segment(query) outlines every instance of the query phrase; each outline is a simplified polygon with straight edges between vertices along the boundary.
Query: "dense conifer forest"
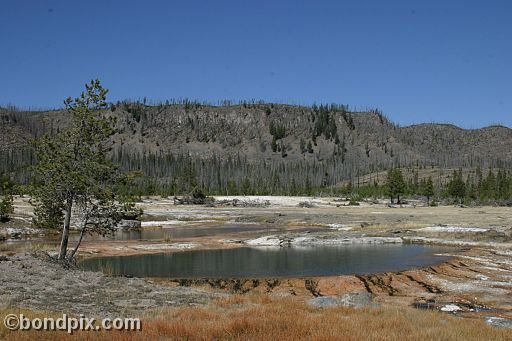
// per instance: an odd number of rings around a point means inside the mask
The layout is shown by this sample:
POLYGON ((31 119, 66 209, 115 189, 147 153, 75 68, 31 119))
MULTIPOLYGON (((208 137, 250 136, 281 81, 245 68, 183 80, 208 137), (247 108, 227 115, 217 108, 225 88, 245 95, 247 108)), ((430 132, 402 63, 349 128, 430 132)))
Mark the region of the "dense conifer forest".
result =
MULTIPOLYGON (((186 100, 172 100, 165 103, 149 104, 145 99, 141 101, 127 101, 112 103, 103 115, 115 117, 117 131, 110 141, 110 159, 123 170, 133 173, 137 180, 125 191, 137 195, 183 195, 198 191, 208 195, 341 195, 357 197, 389 197, 389 169, 400 169, 404 181, 399 191, 406 196, 423 196, 433 199, 451 198, 461 201, 507 201, 511 196, 512 132, 509 128, 498 126, 467 130, 446 124, 424 124, 402 127, 392 122, 378 109, 356 110, 347 105, 329 104, 306 106, 267 103, 256 101, 233 103, 226 100, 217 105, 186 100)), ((58 134, 69 125, 69 115, 63 110, 41 111, 22 111, 14 107, 0 108, 0 171, 3 183, 11 182, 27 186, 31 181, 31 166, 35 161, 33 146, 43 134, 58 134)))

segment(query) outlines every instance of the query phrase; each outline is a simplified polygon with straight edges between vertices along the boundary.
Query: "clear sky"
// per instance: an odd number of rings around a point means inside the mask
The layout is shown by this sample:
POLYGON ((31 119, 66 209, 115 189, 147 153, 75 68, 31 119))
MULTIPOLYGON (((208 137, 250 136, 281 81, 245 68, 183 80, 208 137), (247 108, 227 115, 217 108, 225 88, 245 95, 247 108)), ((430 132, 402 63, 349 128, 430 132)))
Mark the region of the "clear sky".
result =
POLYGON ((281 1, 222 1, 128 1, 89 0, 83 1, 1 0, 0 8, 0 105, 13 104, 23 107, 60 107, 65 97, 78 95, 88 80, 98 77, 109 90, 109 101, 146 98, 153 100, 184 97, 215 102, 221 99, 257 99, 304 104, 328 102, 346 103, 359 108, 378 107, 394 121, 403 124, 422 122, 448 122, 471 128, 497 123, 512 127, 512 0, 469 0, 281 1))

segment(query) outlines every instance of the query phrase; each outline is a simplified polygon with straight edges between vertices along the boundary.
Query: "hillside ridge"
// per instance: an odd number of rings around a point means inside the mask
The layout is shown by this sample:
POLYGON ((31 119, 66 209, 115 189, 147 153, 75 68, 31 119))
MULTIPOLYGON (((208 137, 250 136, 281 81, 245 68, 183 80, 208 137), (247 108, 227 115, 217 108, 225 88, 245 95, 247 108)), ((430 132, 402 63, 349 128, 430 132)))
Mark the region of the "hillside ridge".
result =
MULTIPOLYGON (((183 172, 186 163, 193 163, 196 168, 204 169, 205 177, 221 177, 219 183, 229 181, 226 177, 240 183, 246 178, 264 177, 272 179, 279 173, 279 181, 310 181, 313 186, 334 185, 355 177, 396 166, 437 167, 443 168, 508 167, 512 164, 512 129, 501 126, 492 126, 476 129, 466 129, 450 124, 423 123, 402 127, 392 122, 378 110, 363 112, 350 112, 344 106, 324 105, 309 107, 266 103, 219 106, 209 106, 193 103, 148 106, 138 102, 118 102, 105 111, 105 115, 115 116, 117 120, 117 132, 112 139, 112 158, 126 169, 141 170, 150 177, 172 178, 183 172)), ((22 155, 20 151, 34 138, 46 133, 55 134, 65 129, 70 118, 66 111, 26 112, 3 108, 0 112, 0 125, 2 132, 0 139, 0 159, 4 164, 0 172, 11 171, 33 159, 31 155, 22 155)))

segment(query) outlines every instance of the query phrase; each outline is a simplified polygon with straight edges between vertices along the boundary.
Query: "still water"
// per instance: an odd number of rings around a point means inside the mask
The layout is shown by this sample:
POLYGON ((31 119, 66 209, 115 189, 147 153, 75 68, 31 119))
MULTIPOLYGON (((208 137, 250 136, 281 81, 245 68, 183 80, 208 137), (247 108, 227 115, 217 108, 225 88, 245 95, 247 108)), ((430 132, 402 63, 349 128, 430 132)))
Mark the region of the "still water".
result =
MULTIPOLYGON (((143 228, 139 231, 125 231, 121 230, 117 231, 111 236, 104 237, 99 235, 87 235, 84 240, 107 240, 111 239, 116 240, 153 240, 170 239, 198 237, 213 236, 221 234, 235 234, 274 233, 279 233, 286 232, 286 228, 270 225, 264 225, 263 224, 219 224, 208 226, 182 226, 178 225, 165 228, 143 228)), ((78 240, 78 234, 70 235, 70 241, 78 240)), ((311 229, 305 228, 294 230, 297 232, 309 231, 311 229)), ((317 227, 314 231, 328 231, 329 229, 322 229, 317 227)))
POLYGON ((445 247, 437 247, 421 245, 391 245, 353 245, 331 246, 290 247, 280 248, 253 248, 245 247, 233 249, 187 251, 183 252, 95 258, 84 260, 81 264, 83 268, 90 270, 106 270, 115 275, 129 275, 139 277, 197 278, 249 278, 323 276, 349 274, 364 274, 404 270, 417 267, 427 266, 444 261, 448 257, 436 256, 436 253, 445 252, 452 249, 445 247))

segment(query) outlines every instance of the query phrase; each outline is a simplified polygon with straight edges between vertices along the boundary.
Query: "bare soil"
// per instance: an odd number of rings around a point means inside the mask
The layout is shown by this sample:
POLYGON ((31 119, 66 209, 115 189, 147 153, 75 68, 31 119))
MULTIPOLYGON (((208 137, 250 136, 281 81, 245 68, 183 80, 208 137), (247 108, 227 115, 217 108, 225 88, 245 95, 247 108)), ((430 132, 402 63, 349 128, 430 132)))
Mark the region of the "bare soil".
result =
POLYGON ((98 317, 136 316, 146 310, 166 307, 204 305, 213 299, 225 296, 221 294, 194 288, 171 288, 153 283, 149 280, 136 278, 113 277, 101 273, 72 270, 64 270, 61 265, 49 260, 43 253, 37 255, 29 254, 4 257, 0 258, 0 300, 2 307, 20 307, 43 311, 61 312, 73 315, 85 314, 98 317))

